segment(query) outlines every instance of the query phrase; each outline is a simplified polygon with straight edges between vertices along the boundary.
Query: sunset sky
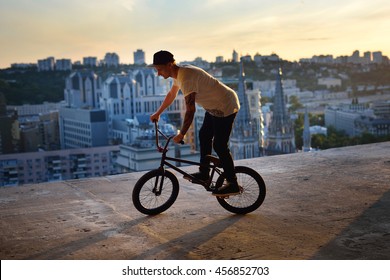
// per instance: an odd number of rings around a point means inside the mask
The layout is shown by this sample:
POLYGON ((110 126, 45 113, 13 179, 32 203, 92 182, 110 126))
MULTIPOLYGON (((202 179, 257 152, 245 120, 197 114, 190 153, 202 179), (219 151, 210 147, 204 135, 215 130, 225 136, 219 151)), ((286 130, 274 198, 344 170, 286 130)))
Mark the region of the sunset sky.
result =
POLYGON ((178 61, 189 60, 199 57, 214 62, 216 56, 224 56, 225 60, 231 58, 233 49, 242 55, 258 53, 264 55, 275 53, 284 59, 295 60, 321 54, 344 55, 351 55, 354 50, 360 50, 361 54, 366 51, 382 51, 384 55, 390 55, 390 0, 384 0, 200 0, 29 0, 0 0, 0 68, 9 67, 11 63, 36 63, 38 59, 54 56, 56 59, 69 58, 74 62, 88 56, 95 56, 102 60, 106 52, 116 52, 120 57, 120 63, 133 63, 133 52, 139 49, 145 50, 147 63, 151 62, 153 53, 162 49, 170 50, 178 61))

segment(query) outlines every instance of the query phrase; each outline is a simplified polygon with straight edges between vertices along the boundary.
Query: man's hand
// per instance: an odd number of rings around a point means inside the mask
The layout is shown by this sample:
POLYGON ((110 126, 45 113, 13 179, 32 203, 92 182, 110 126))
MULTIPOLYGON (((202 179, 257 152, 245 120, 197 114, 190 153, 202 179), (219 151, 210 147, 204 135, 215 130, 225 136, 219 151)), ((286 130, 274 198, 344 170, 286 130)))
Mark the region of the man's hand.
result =
POLYGON ((150 116, 150 120, 153 122, 155 122, 159 121, 160 117, 160 113, 159 115, 157 112, 155 113, 150 116))
POLYGON ((180 133, 178 133, 173 139, 174 142, 178 144, 181 143, 182 143, 184 137, 185 136, 180 133))

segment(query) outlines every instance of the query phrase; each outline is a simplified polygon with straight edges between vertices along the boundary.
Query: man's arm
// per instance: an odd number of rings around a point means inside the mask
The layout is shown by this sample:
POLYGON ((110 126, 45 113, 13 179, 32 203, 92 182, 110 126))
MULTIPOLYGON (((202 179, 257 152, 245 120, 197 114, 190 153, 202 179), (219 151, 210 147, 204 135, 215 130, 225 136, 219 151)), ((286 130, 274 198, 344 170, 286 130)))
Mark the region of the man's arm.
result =
POLYGON ((163 102, 159 108, 155 113, 151 115, 150 120, 153 121, 158 121, 160 117, 160 116, 166 108, 167 108, 172 104, 176 97, 178 93, 179 89, 179 87, 175 85, 173 85, 171 89, 167 94, 163 102))
POLYGON ((182 127, 179 134, 174 137, 174 139, 173 139, 175 143, 180 143, 184 137, 191 125, 196 111, 195 101, 195 97, 196 93, 191 93, 185 97, 186 109, 186 110, 182 127))

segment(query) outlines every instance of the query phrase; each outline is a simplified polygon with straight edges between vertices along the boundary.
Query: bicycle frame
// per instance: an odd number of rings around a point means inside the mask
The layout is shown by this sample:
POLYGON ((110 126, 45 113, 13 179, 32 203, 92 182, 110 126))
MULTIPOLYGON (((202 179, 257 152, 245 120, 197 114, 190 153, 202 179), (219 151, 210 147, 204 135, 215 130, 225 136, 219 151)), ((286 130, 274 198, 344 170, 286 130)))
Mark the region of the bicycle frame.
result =
MULTIPOLYGON (((190 178, 191 182, 195 182, 195 183, 200 184, 208 191, 212 191, 212 180, 215 173, 220 175, 223 173, 218 167, 215 163, 211 162, 207 167, 211 169, 211 173, 208 181, 201 181, 195 178, 195 177, 169 162, 170 161, 193 165, 202 166, 202 164, 198 162, 171 157, 167 156, 168 149, 168 145, 175 135, 170 136, 166 136, 158 127, 158 123, 155 121, 156 144, 158 152, 162 153, 161 161, 159 169, 165 170, 165 165, 173 169, 181 174, 186 176, 186 177, 190 178), (161 147, 159 143, 159 136, 158 134, 162 135, 166 140, 164 147, 161 147)), ((184 144, 183 140, 180 144, 184 144)))
MULTIPOLYGON (((206 190, 210 192, 214 191, 223 185, 226 180, 220 160, 216 157, 211 155, 206 156, 210 162, 206 164, 202 164, 198 162, 167 156, 168 148, 170 142, 175 136, 166 136, 158 127, 157 121, 155 125, 157 151, 162 154, 159 167, 143 174, 139 179, 134 186, 132 196, 133 203, 136 209, 144 214, 151 215, 155 215, 163 212, 170 208, 177 199, 179 192, 180 184, 175 173, 165 168, 166 166, 185 176, 185 178, 194 183, 202 185, 206 190), (194 177, 172 163, 172 161, 182 163, 211 168, 212 170, 210 177, 207 181, 203 181, 194 177), (159 143, 159 137, 167 139, 163 148, 159 143), (216 180, 212 179, 216 174, 216 180)), ((219 196, 214 194, 219 204, 225 209, 233 213, 240 214, 247 214, 257 209, 264 201, 266 193, 266 186, 261 176, 253 169, 243 166, 235 166, 235 171, 240 190, 239 193, 233 193, 219 196)))

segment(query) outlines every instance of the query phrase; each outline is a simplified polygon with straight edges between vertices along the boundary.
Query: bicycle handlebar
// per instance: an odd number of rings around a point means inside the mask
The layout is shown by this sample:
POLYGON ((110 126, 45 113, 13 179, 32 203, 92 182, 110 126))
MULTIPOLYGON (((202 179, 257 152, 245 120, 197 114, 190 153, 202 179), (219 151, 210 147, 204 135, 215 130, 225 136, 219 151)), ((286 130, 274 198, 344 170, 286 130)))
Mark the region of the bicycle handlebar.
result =
MULTIPOLYGON (((176 136, 174 135, 168 136, 163 133, 158 127, 158 121, 154 121, 155 126, 156 140, 156 146, 158 151, 162 153, 163 151, 167 150, 167 147, 171 139, 172 139, 176 136), (158 134, 161 134, 167 141, 164 148, 159 145, 159 138, 158 134)), ((180 144, 184 144, 184 141, 182 140, 181 139, 180 144)))

